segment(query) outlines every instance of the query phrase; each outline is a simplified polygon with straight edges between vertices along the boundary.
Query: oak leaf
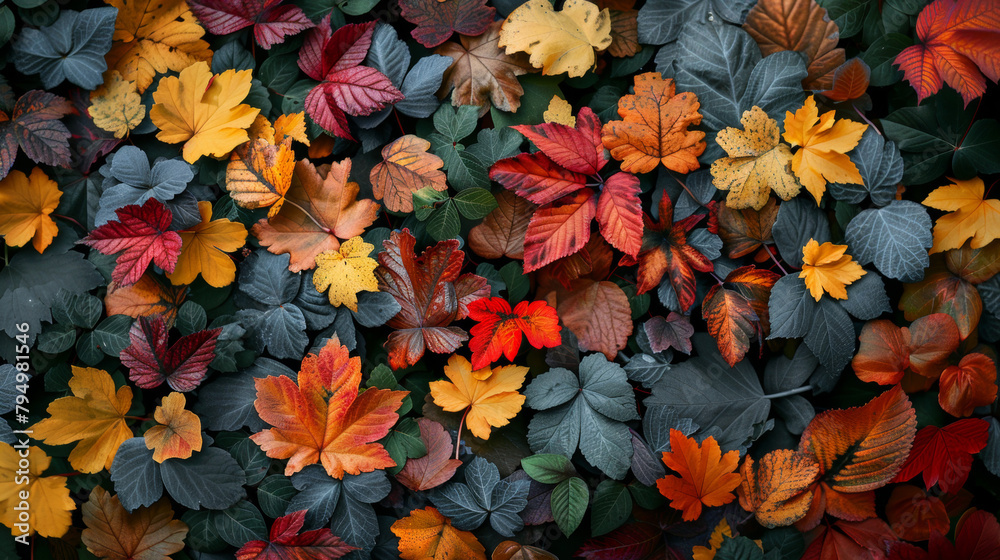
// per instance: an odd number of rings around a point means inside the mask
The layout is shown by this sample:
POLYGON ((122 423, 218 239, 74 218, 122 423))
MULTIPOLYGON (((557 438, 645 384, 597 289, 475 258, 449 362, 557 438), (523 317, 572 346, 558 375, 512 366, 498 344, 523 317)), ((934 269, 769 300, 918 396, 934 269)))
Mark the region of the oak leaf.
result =
POLYGON ((91 491, 89 498, 82 506, 83 521, 86 528, 82 531, 81 540, 89 552, 100 558, 111 560, 169 560, 171 556, 184 548, 184 540, 190 528, 182 521, 175 519, 168 499, 161 499, 149 507, 141 507, 130 513, 121 504, 117 495, 112 495, 99 485, 91 491))
POLYGON ((565 73, 570 77, 581 77, 595 65, 595 50, 604 50, 611 45, 611 20, 607 10, 601 10, 594 4, 585 0, 567 0, 560 11, 555 11, 552 5, 545 0, 530 0, 512 11, 501 27, 498 45, 506 48, 506 53, 525 52, 530 55, 530 63, 536 68, 541 68, 544 75, 555 75, 565 73))
POLYGON ((434 53, 451 57, 454 62, 445 72, 438 96, 442 99, 451 90, 452 106, 475 105, 486 109, 490 103, 499 110, 515 113, 520 106, 520 99, 524 91, 517 78, 533 70, 525 53, 507 54, 498 44, 502 22, 491 23, 484 33, 476 37, 460 36, 459 42, 447 42, 436 49, 434 53))
POLYGON ((997 370, 993 359, 981 353, 970 353, 963 357, 958 364, 945 368, 940 377, 939 403, 943 410, 956 417, 970 417, 977 407, 990 405, 997 399, 997 370))
POLYGON ((70 130, 59 119, 74 111, 73 105, 65 99, 54 94, 38 90, 32 90, 21 96, 14 105, 13 112, 9 115, 0 109, 0 178, 6 177, 15 161, 19 147, 33 162, 56 166, 69 166, 71 156, 69 142, 71 135, 70 130))
POLYGON ((14 508, 21 505, 20 492, 27 492, 29 522, 27 533, 32 534, 36 533, 42 537, 61 538, 72 525, 72 511, 76 509, 76 503, 71 497, 67 486, 68 476, 40 476, 50 467, 51 459, 41 448, 34 446, 16 449, 6 442, 0 442, 0 495, 0 523, 19 534, 24 531, 14 525, 24 523, 19 518, 20 511, 14 508), (28 463, 27 469, 22 466, 26 459, 28 463), (20 480, 20 476, 25 476, 26 480, 20 480), (26 457, 20 453, 27 453, 26 457))
POLYGON ((932 425, 922 427, 913 440, 912 449, 901 469, 892 481, 897 482, 906 482, 921 473, 927 490, 937 484, 944 493, 953 493, 959 491, 964 485, 971 469, 974 454, 978 453, 986 446, 988 439, 988 422, 980 418, 965 418, 940 428, 932 425))
POLYGON ((486 0, 400 0, 401 16, 410 23, 416 26, 411 32, 412 37, 419 43, 428 48, 433 48, 445 42, 456 32, 465 36, 474 37, 483 34, 493 21, 496 14, 495 8, 486 5, 486 0))
POLYGON ((206 376, 208 366, 215 357, 215 347, 221 329, 202 330, 182 337, 173 344, 168 346, 168 330, 162 316, 141 317, 133 323, 129 333, 130 345, 121 352, 121 363, 129 369, 129 377, 139 388, 148 389, 157 387, 165 382, 175 391, 187 392, 196 388, 206 376))
POLYGON ((804 278, 806 285, 815 301, 819 302, 823 294, 827 293, 835 299, 847 299, 846 286, 861 278, 866 272, 861 266, 856 263, 850 255, 845 255, 848 245, 835 245, 830 242, 825 242, 821 245, 811 238, 803 248, 803 263, 799 278, 804 278))
POLYGON ((497 259, 503 257, 521 260, 524 255, 524 239, 531 219, 538 206, 508 190, 502 190, 494 194, 498 206, 488 214, 481 223, 473 227, 469 232, 467 240, 471 250, 481 257, 488 259, 497 259))
POLYGON ((345 241, 337 251, 328 250, 316 256, 317 268, 313 275, 313 284, 319 293, 328 292, 330 304, 334 306, 345 306, 354 312, 358 311, 357 294, 363 291, 378 292, 378 283, 374 273, 378 263, 369 256, 375 245, 367 243, 359 236, 345 241))
POLYGON ((20 171, 13 171, 0 182, 0 232, 6 245, 13 247, 20 247, 31 241, 32 245, 38 253, 43 253, 58 234, 58 227, 51 215, 55 210, 63 193, 59 189, 56 182, 50 179, 41 168, 35 167, 29 176, 20 171))
POLYGON ((819 476, 819 465, 814 457, 809 454, 783 449, 766 453, 756 464, 748 455, 740 468, 741 483, 739 489, 740 504, 744 509, 753 513, 759 523, 769 528, 790 525, 805 516, 812 502, 812 493, 808 491, 819 476))
POLYGON ((410 515, 395 521, 390 530, 400 539, 399 546, 400 558, 407 560, 450 560, 460 558, 464 560, 486 560, 485 550, 473 533, 456 529, 452 525, 451 520, 439 513, 436 508, 428 507, 411 511, 410 515))
POLYGON ((349 545, 333 534, 330 528, 322 528, 301 532, 305 522, 306 510, 299 510, 275 519, 270 530, 269 541, 253 540, 246 543, 235 553, 236 560, 334 560, 358 549, 349 545))
POLYGON ((442 425, 428 418, 420 418, 416 420, 420 433, 420 439, 424 442, 427 452, 423 457, 407 459, 406 463, 396 476, 396 480, 411 490, 418 492, 429 490, 437 487, 451 479, 458 467, 462 465, 462 460, 452 459, 453 447, 451 436, 442 425))
POLYGON ((232 283, 235 279, 236 266, 226 253, 235 251, 243 247, 246 239, 247 231, 243 224, 223 218, 212 220, 212 203, 207 201, 199 201, 198 208, 202 221, 191 228, 179 231, 182 241, 181 252, 173 272, 166 275, 174 285, 190 284, 200 274, 207 283, 214 287, 223 287, 232 283))
POLYGON ((500 427, 508 424, 511 419, 518 414, 525 400, 525 396, 517 392, 524 382, 528 368, 514 365, 491 368, 487 367, 475 370, 468 360, 456 354, 450 357, 444 369, 444 373, 450 381, 439 380, 430 382, 430 393, 435 403, 447 412, 455 412, 469 409, 465 415, 465 422, 472 434, 481 439, 489 439, 492 427, 500 427))
POLYGON ((113 70, 109 76, 110 80, 90 94, 91 105, 88 111, 95 125, 103 130, 113 133, 115 138, 123 138, 143 121, 146 115, 146 108, 143 104, 135 83, 124 79, 117 70, 113 70))
POLYGON ((446 174, 440 170, 445 162, 439 157, 426 151, 432 146, 430 142, 417 136, 408 134, 401 137, 384 147, 381 152, 383 161, 375 165, 370 172, 370 178, 374 195, 377 200, 382 200, 387 208, 394 212, 409 213, 413 211, 413 193, 423 188, 429 187, 437 191, 447 191, 446 174))
POLYGON ((937 378, 947 365, 948 358, 958 349, 961 339, 957 324, 948 314, 934 313, 915 319, 909 327, 899 327, 887 320, 876 320, 866 323, 859 336, 859 349, 852 361, 852 367, 860 380, 885 385, 893 385, 902 381, 906 372, 910 371, 931 379, 937 378))
POLYGON ((954 183, 934 189, 921 204, 950 213, 937 219, 933 231, 933 245, 929 252, 931 254, 961 247, 967 240, 971 239, 971 249, 980 249, 994 240, 1000 238, 1000 200, 994 199, 985 200, 985 186, 982 179, 977 177, 967 180, 959 180, 951 179, 954 183))
POLYGON ((159 463, 171 458, 188 459, 194 451, 201 451, 202 447, 201 426, 201 420, 195 413, 185 409, 186 399, 182 393, 172 392, 162 399, 161 403, 154 411, 154 419, 158 424, 151 427, 143 434, 146 447, 153 451, 153 460, 159 463))
POLYGON ((152 262, 169 274, 174 272, 182 247, 182 237, 175 231, 168 230, 174 218, 169 209, 156 198, 148 198, 142 206, 129 205, 115 211, 118 220, 109 221, 93 230, 80 242, 106 255, 118 254, 112 276, 112 281, 119 285, 130 285, 138 282, 152 262))
POLYGON ((276 144, 263 138, 253 139, 235 149, 226 170, 225 187, 232 199, 241 207, 251 209, 269 207, 268 218, 275 216, 282 208, 285 196, 292 183, 292 178, 295 167, 295 156, 289 136, 276 144))
POLYGON ((224 0, 189 0, 188 5, 204 26, 214 35, 226 35, 252 26, 255 42, 265 49, 270 49, 273 45, 283 43, 288 36, 296 34, 314 26, 313 22, 307 17, 300 7, 293 5, 281 5, 284 0, 254 0, 235 2, 224 0))
POLYGON ((722 454, 719 445, 711 435, 700 444, 695 440, 684 435, 681 431, 670 428, 670 451, 662 453, 662 458, 667 467, 681 475, 668 475, 656 481, 659 492, 670 500, 670 506, 683 512, 682 518, 686 521, 694 521, 701 517, 703 505, 708 507, 719 506, 732 502, 736 497, 732 492, 740 485, 741 476, 736 472, 739 461, 739 452, 734 450, 722 454))
POLYGON ((513 361, 519 351, 523 332, 533 348, 553 348, 561 344, 559 321, 556 310, 544 301, 521 301, 512 310, 510 304, 503 298, 494 297, 479 299, 469 304, 469 317, 479 323, 469 330, 472 337, 468 346, 473 350, 472 367, 478 370, 488 366, 500 358, 501 353, 509 360, 513 361))
POLYGON ((785 129, 783 139, 794 147, 802 147, 792 156, 792 168, 802 185, 812 194, 818 206, 829 182, 857 184, 863 184, 863 179, 855 165, 846 154, 858 144, 867 126, 845 119, 835 120, 835 111, 828 111, 820 117, 814 96, 809 96, 802 107, 794 113, 787 111, 784 123, 785 129))

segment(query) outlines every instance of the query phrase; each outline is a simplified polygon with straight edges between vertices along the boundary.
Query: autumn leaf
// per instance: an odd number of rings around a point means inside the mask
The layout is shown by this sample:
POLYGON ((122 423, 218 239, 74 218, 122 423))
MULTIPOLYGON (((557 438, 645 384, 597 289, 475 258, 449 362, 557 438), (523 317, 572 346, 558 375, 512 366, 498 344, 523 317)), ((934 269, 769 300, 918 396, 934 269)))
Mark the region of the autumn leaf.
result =
POLYGON ((456 354, 450 357, 444 369, 444 373, 450 381, 439 380, 430 382, 430 392, 436 404, 449 412, 468 410, 465 416, 465 423, 474 436, 484 440, 489 439, 492 427, 500 427, 508 424, 511 419, 518 414, 525 400, 524 396, 517 392, 524 382, 528 368, 514 365, 492 368, 487 367, 474 371, 472 364, 465 358, 456 354))
POLYGON ((829 242, 825 242, 821 245, 811 238, 803 248, 803 263, 799 278, 804 278, 811 295, 818 303, 825 292, 835 299, 847 299, 846 286, 861 278, 866 272, 861 266, 856 263, 850 255, 845 255, 848 245, 835 245, 829 242))
POLYGON ((819 92, 833 102, 841 102, 863 98, 869 86, 871 69, 860 57, 855 57, 844 63, 835 70, 833 76, 833 84, 830 90, 819 92))
POLYGON ((469 232, 467 239, 470 249, 479 256, 488 259, 497 259, 503 257, 521 260, 524 254, 523 243, 530 221, 537 206, 508 190, 502 190, 494 194, 498 206, 488 214, 481 223, 473 227, 469 232))
POLYGON ((627 554, 626 558, 650 558, 658 550, 662 552, 661 546, 663 539, 663 533, 660 527, 646 523, 637 522, 627 524, 602 537, 588 539, 581 548, 577 551, 576 555, 587 560, 615 560, 623 555, 627 554))
POLYGON ((141 507, 129 513, 121 504, 119 498, 98 485, 91 491, 88 500, 82 505, 83 521, 86 528, 82 531, 81 540, 91 554, 109 560, 169 560, 173 554, 180 552, 184 547, 189 528, 184 522, 175 519, 168 499, 164 498, 149 507, 141 507))
POLYGON ((252 540, 243 545, 236 553, 235 560, 334 560, 358 549, 347 544, 333 533, 330 528, 322 528, 301 532, 305 522, 306 510, 299 510, 275 519, 270 530, 269 541, 252 540))
POLYGON ((729 156, 717 159, 712 165, 711 170, 715 187, 728 192, 726 204, 729 208, 761 210, 768 203, 772 189, 782 200, 789 200, 798 194, 801 188, 791 169, 792 154, 789 146, 780 142, 780 135, 777 122, 755 105, 751 110, 744 112, 741 121, 745 129, 725 128, 718 133, 716 140, 729 156))
POLYGON ((72 525, 71 512, 77 508, 67 486, 68 476, 41 476, 50 466, 51 458, 38 446, 15 449, 5 441, 0 443, 0 505, 0 522, 16 533, 38 534, 43 537, 59 538, 65 535, 72 525), (26 524, 27 530, 15 526, 24 522, 18 518, 20 513, 15 507, 21 507, 21 492, 26 492, 28 505, 27 513, 31 522, 26 524), (23 468, 25 460, 28 466, 23 468))
POLYGON ((304 359, 296 382, 284 376, 271 376, 255 379, 257 395, 254 405, 261 418, 273 427, 256 433, 249 437, 271 458, 289 460, 284 470, 285 476, 290 476, 308 465, 320 463, 331 477, 342 479, 345 474, 358 474, 396 465, 382 445, 376 442, 387 434, 398 418, 397 412, 407 392, 371 388, 359 393, 361 378, 361 360, 357 357, 350 357, 348 349, 333 335, 318 354, 309 354, 304 359))
POLYGON ((227 70, 221 74, 213 74, 206 62, 198 62, 182 70, 177 77, 169 76, 161 79, 153 96, 155 103, 150 111, 150 119, 161 130, 157 134, 157 139, 168 144, 184 143, 183 152, 184 160, 192 164, 205 155, 224 157, 239 145, 250 140, 246 131, 261 110, 242 103, 251 88, 251 71, 227 70))
POLYGON ((117 70, 112 70, 109 76, 110 80, 90 94, 91 105, 88 111, 96 126, 114 134, 115 138, 123 138, 143 121, 146 115, 146 108, 143 104, 135 83, 124 79, 117 70))
POLYGON ((767 270, 757 269, 752 266, 744 266, 736 269, 729 273, 722 284, 717 284, 708 291, 702 304, 702 314, 706 321, 709 333, 715 338, 723 358, 732 366, 742 360, 751 343, 757 336, 758 329, 765 335, 769 329, 768 318, 768 303, 771 289, 779 278, 778 274, 767 270))
POLYGON ((683 512, 683 520, 694 521, 700 518, 703 505, 708 507, 719 506, 729 503, 737 497, 732 493, 740 484, 740 474, 736 473, 739 461, 739 452, 734 450, 723 454, 715 438, 710 436, 700 444, 692 438, 686 437, 681 431, 670 428, 670 451, 662 453, 662 458, 667 467, 681 475, 668 475, 657 480, 657 487, 660 493, 670 500, 670 506, 683 512))
POLYGON ((284 0, 253 0, 238 2, 230 2, 223 0, 189 0, 189 7, 211 34, 217 35, 227 35, 248 27, 253 27, 253 33, 256 43, 266 50, 277 44, 283 43, 288 36, 296 34, 313 27, 313 23, 297 5, 281 5, 284 0))
POLYGON ((601 352, 610 360, 614 359, 618 352, 625 347, 633 329, 628 298, 618 285, 609 281, 597 281, 587 278, 582 278, 572 283, 570 289, 557 294, 555 291, 545 296, 551 305, 554 298, 557 312, 564 326, 578 338, 580 350, 601 352))
POLYGON ((812 502, 812 493, 808 491, 819 475, 819 465, 814 457, 807 453, 802 453, 791 450, 779 449, 766 454, 757 463, 748 455, 740 468, 741 483, 739 489, 740 506, 753 513, 759 523, 768 528, 790 525, 805 516, 812 502))
POLYGON ((330 304, 334 306, 344 306, 357 313, 357 294, 363 291, 374 292, 378 291, 378 281, 373 273, 379 264, 369 256, 375 245, 365 243, 359 235, 345 241, 337 251, 328 250, 316 256, 317 267, 313 277, 313 284, 319 293, 328 292, 330 304))
POLYGON ((549 103, 547 108, 543 113, 543 120, 547 123, 556 123, 571 127, 576 127, 576 119, 572 114, 572 106, 564 99, 554 94, 549 103))
POLYGON ((500 543, 494 550, 491 556, 491 560, 559 560, 556 556, 549 552, 535 546, 523 545, 514 541, 507 540, 500 543))
POLYGON ((268 217, 272 219, 283 207, 285 195, 290 187, 295 166, 295 155, 291 145, 291 138, 287 138, 277 144, 258 138, 240 146, 234 150, 226 170, 225 187, 232 199, 241 207, 251 209, 269 207, 268 217))
POLYGON ((808 546, 803 556, 803 560, 883 560, 888 543, 896 541, 897 537, 886 523, 880 519, 868 519, 854 522, 840 521, 820 527, 815 534, 815 538, 808 546))
POLYGON ((193 227, 178 232, 182 240, 181 252, 173 272, 166 275, 174 285, 191 284, 199 274, 209 285, 215 287, 223 287, 232 283, 235 279, 236 266, 226 253, 235 251, 244 246, 247 233, 246 229, 241 223, 222 218, 212 221, 212 203, 207 201, 198 201, 198 208, 202 221, 193 227))
POLYGON ((413 510, 409 515, 394 522, 390 530, 400 539, 399 546, 400 558, 407 560, 450 560, 454 559, 473 560, 486 560, 485 549, 471 532, 456 529, 451 525, 451 520, 442 515, 433 506, 418 510, 413 510))
POLYGON ((134 318, 153 315, 160 315, 168 327, 173 325, 179 309, 185 298, 187 291, 187 287, 175 287, 168 282, 163 281, 151 274, 147 273, 142 276, 137 283, 125 286, 120 285, 113 282, 109 283, 104 299, 105 309, 108 315, 127 315, 134 318))
POLYGON ((616 58, 622 58, 631 57, 638 53, 641 48, 638 35, 638 10, 633 9, 635 5, 635 0, 596 0, 595 4, 601 9, 608 9, 611 22, 611 33, 612 41, 607 49, 607 53, 616 58))
POLYGON ((172 392, 163 398, 161 403, 154 411, 154 419, 158 424, 150 427, 143 435, 147 449, 153 450, 153 460, 159 463, 171 458, 186 459, 190 457, 194 451, 201 451, 202 447, 201 426, 201 420, 196 414, 185 409, 186 399, 182 393, 172 392))
POLYGON ((438 96, 442 99, 451 90, 452 106, 475 105, 486 109, 489 103, 501 111, 516 112, 520 105, 520 99, 524 92, 516 76, 527 74, 532 68, 525 53, 507 54, 498 44, 502 22, 497 21, 490 24, 484 33, 475 37, 461 35, 459 42, 448 42, 435 49, 436 54, 451 57, 454 62, 445 72, 438 96))
MULTIPOLYGON (((408 459, 404 466, 396 476, 397 481, 415 492, 422 492, 439 486, 451 479, 458 467, 462 465, 462 460, 452 459, 453 447, 451 436, 442 425, 428 418, 418 418, 416 421, 418 425, 421 439, 425 444, 427 451, 426 456, 408 459)), ((431 391, 435 382, 431 382, 431 391)))
POLYGON ((893 530, 901 539, 909 541, 925 541, 930 539, 932 533, 937 532, 942 535, 947 534, 950 528, 950 519, 945 505, 939 497, 929 495, 918 487, 910 485, 898 485, 893 490, 886 507, 886 518, 893 530))
POLYGON ((328 172, 323 166, 319 170, 306 159, 296 163, 291 186, 285 196, 286 202, 274 217, 260 221, 252 227, 252 233, 269 252, 276 254, 290 253, 289 271, 295 272, 315 268, 315 256, 327 250, 337 251, 342 241, 361 235, 375 220, 379 206, 376 201, 365 199, 357 200, 359 189, 358 183, 348 182, 352 161, 346 159, 339 163, 331 163, 328 172))
POLYGON ((445 164, 441 158, 427 151, 431 146, 430 142, 414 135, 405 135, 382 148, 383 161, 372 167, 370 178, 375 198, 383 201, 386 207, 393 212, 409 213, 413 211, 413 193, 423 188, 430 187, 437 191, 447 191, 446 177, 440 168, 445 164))
POLYGON ((273 143, 280 143, 289 138, 308 146, 310 145, 310 140, 307 134, 306 125, 305 112, 301 111, 296 113, 278 115, 273 124, 275 138, 273 143))
POLYGON ((794 147, 801 147, 792 157, 792 169, 803 186, 812 194, 818 205, 825 191, 827 182, 858 184, 863 184, 863 179, 856 166, 846 154, 858 144, 868 126, 845 119, 835 120, 835 111, 828 111, 820 117, 814 96, 809 96, 801 107, 794 113, 786 111, 784 140, 794 147))
POLYGON ((208 366, 215 357, 215 347, 221 329, 202 330, 182 337, 173 344, 168 346, 168 330, 161 316, 141 317, 134 322, 129 332, 130 345, 121 353, 122 364, 129 368, 129 378, 139 387, 145 389, 155 388, 166 382, 175 391, 187 392, 196 388, 206 376, 208 366))
POLYGON ((954 493, 962 489, 970 472, 974 454, 978 453, 986 446, 988 439, 988 422, 980 418, 968 418, 959 420, 941 428, 931 425, 921 428, 913 441, 913 446, 905 463, 892 482, 905 482, 922 473, 925 486, 929 491, 936 483, 943 492, 954 493))
POLYGON ((937 378, 946 366, 948 358, 959 346, 961 339, 957 324, 948 314, 935 313, 918 318, 908 327, 899 327, 887 320, 868 321, 861 330, 859 350, 852 360, 852 367, 860 380, 885 385, 893 385, 902 381, 906 372, 910 371, 932 379, 937 378))
POLYGON ((541 68, 544 75, 555 75, 565 73, 570 77, 581 77, 595 66, 595 50, 603 50, 611 45, 611 20, 607 10, 599 10, 597 6, 585 0, 566 0, 561 11, 556 11, 546 0, 530 0, 512 11, 501 27, 498 45, 506 48, 506 53, 525 52, 530 55, 530 63, 536 68, 541 68))
POLYGON ((399 4, 402 18, 416 26, 411 32, 412 37, 419 43, 428 48, 433 48, 445 42, 456 32, 465 36, 474 37, 483 34, 493 21, 496 14, 495 8, 486 5, 486 0, 449 0, 444 2, 437 0, 400 0, 399 4))
POLYGON ((925 199, 922 204, 929 207, 950 213, 937 219, 933 231, 934 244, 929 252, 931 254, 961 247, 967 240, 971 239, 971 248, 976 249, 984 247, 994 240, 1000 238, 1000 200, 994 199, 985 200, 985 186, 982 179, 977 177, 967 180, 950 179, 954 183, 934 189, 925 199))
POLYGON ((719 235, 730 258, 736 259, 747 255, 764 245, 773 244, 772 228, 777 218, 778 212, 778 205, 773 197, 769 197, 764 206, 756 210, 752 209, 733 210, 723 201, 719 206, 718 211, 719 235))
POLYGON ((163 203, 154 198, 148 198, 142 206, 129 205, 115 211, 117 218, 94 229, 80 242, 106 255, 118 254, 112 276, 112 281, 120 285, 130 285, 139 281, 151 263, 169 273, 173 273, 182 249, 182 237, 175 231, 168 231, 173 219, 172 213, 163 203))
POLYGON ((543 301, 521 301, 512 310, 510 304, 503 298, 481 298, 470 303, 468 317, 479 323, 470 329, 471 338, 469 345, 473 352, 472 359, 472 367, 477 370, 487 367, 499 359, 501 352, 508 360, 513 361, 519 351, 523 332, 533 348, 553 348, 561 344, 560 328, 556 310, 543 301))
POLYGON ((42 253, 58 234, 58 226, 51 215, 55 210, 63 193, 59 189, 56 182, 50 179, 41 168, 35 166, 29 177, 20 171, 14 170, 0 182, 0 232, 6 245, 13 247, 21 247, 30 241, 37 252, 42 253))
POLYGON ((0 109, 0 178, 5 178, 14 164, 19 148, 34 162, 55 166, 69 166, 71 156, 69 142, 71 133, 60 119, 74 111, 73 105, 65 99, 54 94, 38 90, 32 90, 21 96, 14 105, 13 112, 9 116, 0 109))
POLYGON ((990 357, 980 353, 970 353, 963 357, 959 364, 945 368, 940 377, 939 403, 943 410, 956 417, 970 417, 977 407, 990 405, 997 399, 996 365, 990 357))
POLYGON ((664 352, 672 348, 689 355, 693 347, 690 338, 695 332, 695 328, 691 325, 689 317, 671 311, 666 318, 659 316, 653 316, 642 325, 647 336, 650 348, 655 352, 664 352))
POLYGON ((126 385, 116 389, 111 375, 102 370, 72 366, 72 376, 67 384, 73 396, 60 397, 47 406, 48 417, 33 425, 34 438, 51 445, 62 445, 78 442, 69 455, 70 464, 78 471, 86 473, 97 473, 106 468, 110 468, 119 446, 134 435, 126 423, 125 417, 132 405, 132 389, 126 385))

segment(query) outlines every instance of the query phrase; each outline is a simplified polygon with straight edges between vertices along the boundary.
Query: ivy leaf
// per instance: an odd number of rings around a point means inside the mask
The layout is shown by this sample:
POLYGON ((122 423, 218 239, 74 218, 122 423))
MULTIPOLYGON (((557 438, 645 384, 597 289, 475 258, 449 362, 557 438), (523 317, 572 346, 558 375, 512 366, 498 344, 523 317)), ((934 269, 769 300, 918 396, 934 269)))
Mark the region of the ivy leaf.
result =
POLYGON ((236 4, 218 0, 194 0, 188 4, 192 11, 206 28, 214 35, 227 35, 251 26, 256 43, 265 49, 284 42, 288 36, 296 34, 314 26, 313 22, 305 15, 300 7, 293 5, 281 6, 282 0, 256 0, 236 4))
POLYGON ((104 57, 111 47, 115 21, 119 11, 112 7, 90 9, 79 12, 68 10, 61 11, 58 18, 52 25, 36 29, 24 28, 13 45, 15 67, 23 74, 39 74, 45 89, 53 89, 65 80, 91 91, 104 82, 102 75, 108 67, 104 57))
POLYGON ((492 6, 487 6, 485 0, 460 0, 453 2, 439 2, 435 0, 403 0, 400 4, 402 18, 416 26, 411 33, 414 39, 425 47, 432 48, 445 42, 456 32, 466 36, 475 37, 484 33, 495 18, 496 10, 492 6))
MULTIPOLYGON (((67 166, 70 161, 69 139, 71 135, 66 126, 59 119, 73 111, 73 106, 65 99, 56 95, 39 90, 32 90, 21 96, 15 104, 9 118, 0 119, 0 177, 6 177, 16 160, 18 145, 33 162, 56 166, 67 166)), ((0 115, 7 117, 1 110, 0 115)))
POLYGON ((268 541, 252 540, 243 545, 236 553, 236 560, 278 560, 288 558, 301 558, 306 557, 324 560, 331 560, 342 557, 357 548, 346 544, 328 528, 323 528, 302 532, 306 511, 300 510, 276 519, 271 527, 268 541))
POLYGON ((466 530, 472 530, 479 527, 488 517, 492 528, 502 535, 511 537, 524 526, 518 513, 526 507, 529 484, 527 480, 501 481, 497 467, 482 457, 475 457, 465 470, 465 483, 450 483, 431 494, 430 499, 441 513, 449 517, 456 528, 466 530))
POLYGON ((845 234, 845 240, 860 264, 874 263, 880 272, 888 277, 907 282, 919 281, 930 263, 927 251, 932 246, 931 221, 927 211, 914 201, 893 201, 883 208, 868 209, 861 212, 848 223, 845 234))
POLYGON ((81 539, 88 551, 100 558, 115 560, 137 559, 164 560, 183 549, 189 529, 184 523, 176 519, 168 501, 162 499, 152 506, 130 513, 123 507, 118 496, 114 496, 99 486, 94 488, 89 497, 82 507, 85 528, 82 532, 81 539))

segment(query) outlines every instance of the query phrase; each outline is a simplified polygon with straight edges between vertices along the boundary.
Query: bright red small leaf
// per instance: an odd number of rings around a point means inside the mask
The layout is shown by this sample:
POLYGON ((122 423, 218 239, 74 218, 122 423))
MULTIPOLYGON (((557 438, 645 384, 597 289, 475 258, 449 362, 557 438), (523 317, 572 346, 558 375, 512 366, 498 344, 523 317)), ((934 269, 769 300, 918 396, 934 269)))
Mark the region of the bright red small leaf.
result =
POLYGON ((116 211, 117 220, 108 222, 94 229, 82 242, 108 256, 119 252, 111 280, 123 287, 137 283, 151 262, 169 273, 174 271, 182 246, 182 239, 176 231, 167 231, 172 221, 172 213, 163 203, 150 197, 142 206, 128 205, 116 211))
POLYGON ((469 345, 473 352, 472 359, 472 369, 478 370, 489 366, 500 358, 501 353, 511 362, 517 355, 522 341, 521 332, 526 336, 530 345, 535 348, 553 348, 561 344, 559 320, 556 310, 544 301, 521 301, 512 310, 510 305, 504 298, 494 297, 479 299, 470 303, 468 307, 468 317, 480 323, 470 329, 471 338, 469 345))
POLYGON ((129 377, 139 388, 148 389, 157 387, 165 381, 173 390, 181 392, 191 391, 199 385, 206 376, 208 366, 214 358, 217 339, 221 332, 220 328, 201 331, 182 337, 173 344, 168 346, 168 330, 161 316, 155 315, 148 317, 140 317, 133 324, 129 334, 131 344, 121 354, 121 363, 129 368, 129 377))
POLYGON ((273 45, 283 43, 288 36, 296 34, 314 26, 313 22, 307 17, 300 7, 294 5, 280 6, 284 0, 189 0, 188 5, 194 14, 210 33, 217 35, 226 35, 253 25, 253 32, 256 43, 265 49, 270 49, 273 45))
POLYGON ((326 527, 300 533, 304 524, 306 510, 300 510, 274 520, 270 530, 269 541, 254 540, 246 543, 236 553, 236 560, 333 560, 341 557, 358 548, 349 545, 336 536, 326 527))
POLYGON ((486 0, 400 0, 399 5, 403 18, 417 27, 411 33, 412 37, 425 47, 432 48, 444 43, 456 32, 469 37, 475 37, 484 33, 496 17, 496 9, 487 5, 486 0))
POLYGON ((917 432, 909 457, 893 482, 906 482, 922 472, 924 483, 928 490, 937 483, 941 490, 949 493, 960 490, 966 481, 972 465, 973 456, 984 448, 988 439, 988 422, 979 418, 970 418, 956 421, 942 428, 935 426, 926 426, 917 432))
POLYGON ((945 368, 940 377, 939 405, 952 416, 963 417, 971 416, 975 408, 992 404, 997 399, 996 365, 990 357, 980 353, 971 353, 963 357, 959 364, 945 368))

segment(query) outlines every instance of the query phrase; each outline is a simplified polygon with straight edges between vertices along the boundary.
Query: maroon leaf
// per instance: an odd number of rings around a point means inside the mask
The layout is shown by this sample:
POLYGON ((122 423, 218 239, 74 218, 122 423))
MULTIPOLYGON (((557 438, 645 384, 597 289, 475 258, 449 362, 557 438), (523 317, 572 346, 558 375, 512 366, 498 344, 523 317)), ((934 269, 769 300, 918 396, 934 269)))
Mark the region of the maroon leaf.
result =
POLYGON ((16 103, 9 118, 0 110, 0 179, 6 177, 16 158, 18 145, 31 160, 53 166, 67 166, 70 161, 69 139, 71 135, 67 128, 59 119, 73 111, 72 105, 65 99, 56 95, 39 90, 32 90, 23 95, 16 103))
POLYGON ((645 331, 651 347, 654 352, 662 352, 670 348, 674 348, 686 354, 690 354, 692 347, 690 339, 695 331, 688 317, 671 311, 666 318, 654 316, 643 325, 645 331))
POLYGON ((221 332, 219 328, 200 331, 183 337, 168 348, 168 330, 161 316, 156 315, 148 317, 141 317, 134 322, 129 333, 131 344, 121 353, 121 363, 130 369, 129 378, 141 388, 148 389, 157 387, 165 381, 173 390, 181 392, 191 391, 199 385, 206 375, 208 366, 214 358, 217 339, 221 332))
POLYGON ((440 45, 450 38, 454 32, 473 37, 483 34, 493 21, 497 10, 486 5, 486 0, 400 0, 401 14, 407 21, 417 26, 411 33, 412 37, 426 47, 430 48, 440 45))
POLYGON ((315 25, 298 6, 279 6, 285 0, 189 0, 188 5, 193 13, 212 34, 219 35, 229 34, 252 25, 256 42, 265 49, 283 42, 287 36, 296 34, 315 25))
POLYGON ((349 545, 333 534, 329 527, 299 533, 304 525, 306 510, 300 510, 276 519, 270 529, 270 542, 257 540, 248 542, 236 552, 236 560, 333 560, 341 557, 358 548, 349 545))
POLYGON ((427 418, 418 418, 417 422, 420 430, 420 437, 427 449, 427 453, 424 457, 408 459, 404 466, 396 476, 397 481, 413 491, 425 491, 437 487, 451 479, 458 467, 462 465, 462 461, 451 458, 453 453, 453 446, 450 435, 441 424, 427 418))
POLYGON ((660 530, 652 525, 641 523, 633 523, 621 527, 604 537, 588 539, 576 555, 589 560, 642 560, 648 557, 660 544, 662 539, 660 530))
POLYGON ((118 221, 110 221, 92 231, 82 242, 106 255, 119 253, 111 279, 121 287, 137 283, 151 262, 169 273, 173 272, 182 247, 182 239, 176 231, 167 231, 172 221, 172 213, 160 201, 150 198, 142 206, 128 205, 116 211, 118 221))

